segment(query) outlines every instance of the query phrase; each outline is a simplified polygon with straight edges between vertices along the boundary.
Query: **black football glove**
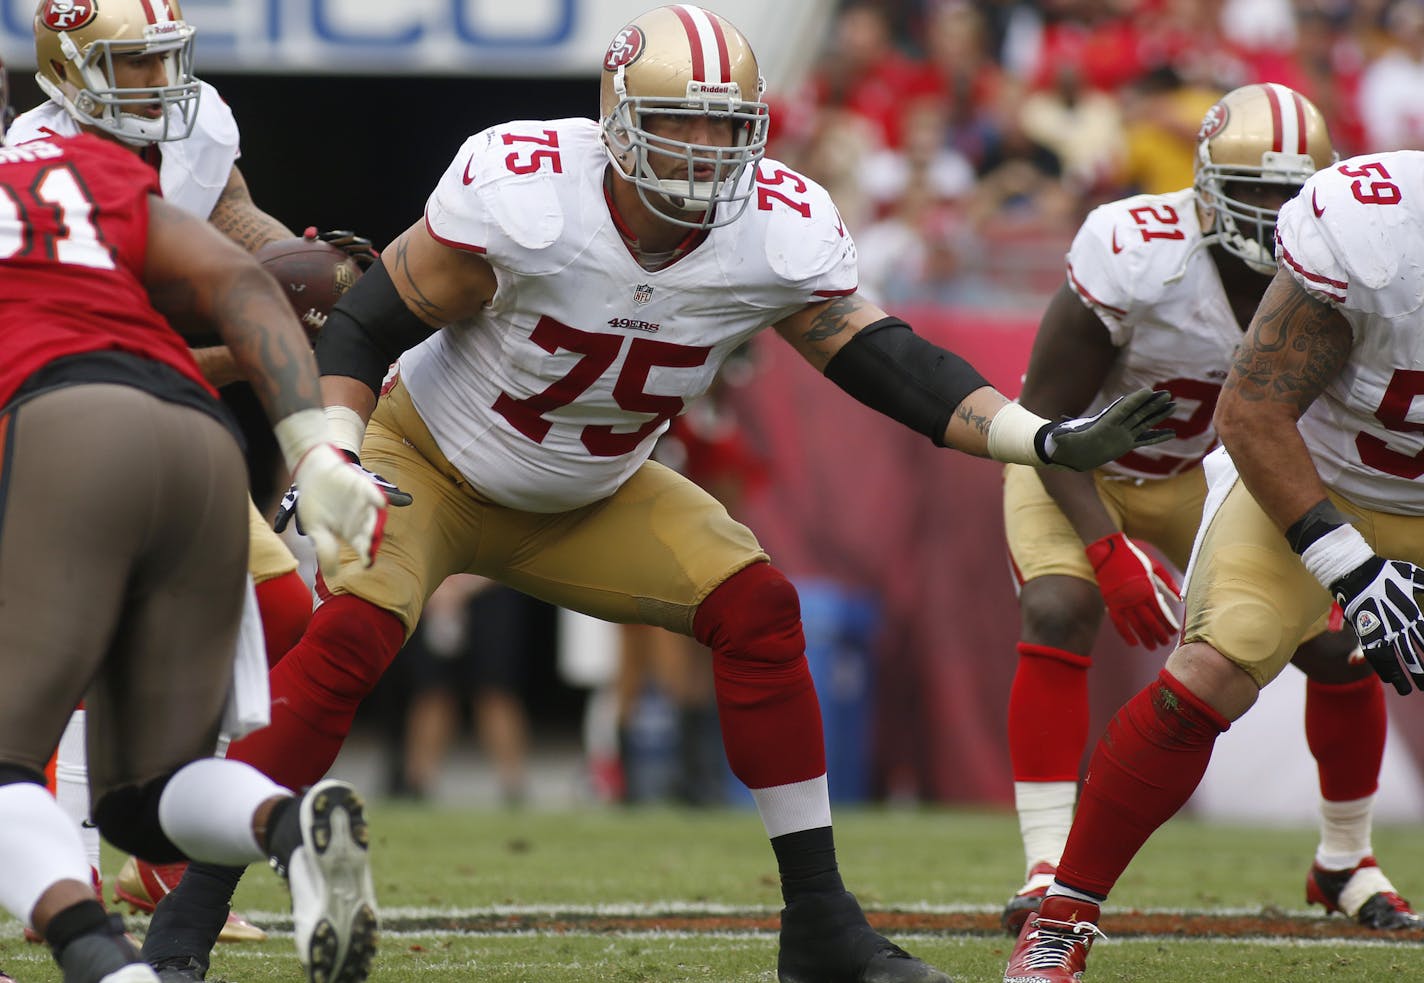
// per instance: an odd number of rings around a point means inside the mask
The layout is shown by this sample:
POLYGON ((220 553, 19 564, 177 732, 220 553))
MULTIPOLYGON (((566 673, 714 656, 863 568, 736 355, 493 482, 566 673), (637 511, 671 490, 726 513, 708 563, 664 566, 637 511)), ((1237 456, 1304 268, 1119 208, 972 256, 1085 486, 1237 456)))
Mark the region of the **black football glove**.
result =
POLYGON ((1171 415, 1177 406, 1167 391, 1143 389, 1119 397, 1094 416, 1044 424, 1034 441, 1039 455, 1046 463, 1080 471, 1090 471, 1120 457, 1136 448, 1166 441, 1176 435, 1171 429, 1150 429, 1171 415))
POLYGON ((314 238, 339 248, 350 256, 358 265, 363 272, 367 269, 379 258, 379 254, 370 239, 358 235, 350 230, 338 230, 318 231, 315 226, 305 228, 303 234, 304 238, 314 238))
MULTIPOLYGON (((342 454, 385 495, 388 505, 398 507, 409 506, 412 502, 414 497, 391 482, 361 466, 358 456, 351 451, 341 450, 342 454)), ((274 518, 273 529, 280 533, 286 528, 293 518, 297 516, 296 529, 299 535, 306 535, 296 511, 299 498, 299 490, 297 484, 291 484, 284 495, 274 518)))
POLYGON ((1424 590, 1424 570, 1408 562, 1383 558, 1376 555, 1333 583, 1330 590, 1358 636, 1363 653, 1378 675, 1404 696, 1411 692, 1411 677, 1415 688, 1424 690, 1424 665, 1420 662, 1424 649, 1424 618, 1414 593, 1424 590))

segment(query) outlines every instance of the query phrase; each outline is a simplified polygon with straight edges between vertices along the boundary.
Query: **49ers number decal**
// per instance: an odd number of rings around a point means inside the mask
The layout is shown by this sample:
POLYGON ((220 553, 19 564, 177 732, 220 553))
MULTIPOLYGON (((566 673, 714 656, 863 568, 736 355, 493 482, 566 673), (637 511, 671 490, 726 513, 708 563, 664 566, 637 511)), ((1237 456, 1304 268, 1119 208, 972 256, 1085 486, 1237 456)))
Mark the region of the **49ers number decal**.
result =
MULTIPOLYGON (((1416 398, 1424 395, 1424 371, 1397 369, 1392 376, 1374 416, 1389 430, 1400 433, 1424 433, 1424 424, 1408 420, 1407 416, 1416 398)), ((1384 440, 1371 434, 1360 432, 1356 438, 1356 445, 1363 463, 1381 472, 1414 481, 1424 474, 1424 451, 1411 455, 1390 449, 1384 440)))
POLYGON ((115 261, 93 221, 94 202, 69 164, 59 164, 40 170, 35 180, 24 192, 10 186, 0 186, 0 258, 6 259, 29 254, 37 247, 44 249, 44 255, 64 264, 111 270, 116 268, 115 261), (30 217, 34 211, 51 212, 52 222, 33 222, 30 217), (34 232, 37 224, 41 231, 34 232))
POLYGON ((711 349, 703 346, 686 346, 644 338, 586 332, 542 316, 531 335, 532 341, 551 354, 561 349, 582 355, 567 374, 541 392, 521 400, 502 393, 492 405, 514 428, 534 442, 543 443, 553 425, 543 415, 573 402, 603 375, 627 345, 627 353, 612 392, 619 407, 629 412, 654 414, 636 430, 623 432, 604 425, 585 425, 579 437, 591 456, 612 457, 630 453, 647 437, 683 410, 684 400, 679 396, 650 394, 643 390, 653 367, 692 368, 704 364, 711 349))

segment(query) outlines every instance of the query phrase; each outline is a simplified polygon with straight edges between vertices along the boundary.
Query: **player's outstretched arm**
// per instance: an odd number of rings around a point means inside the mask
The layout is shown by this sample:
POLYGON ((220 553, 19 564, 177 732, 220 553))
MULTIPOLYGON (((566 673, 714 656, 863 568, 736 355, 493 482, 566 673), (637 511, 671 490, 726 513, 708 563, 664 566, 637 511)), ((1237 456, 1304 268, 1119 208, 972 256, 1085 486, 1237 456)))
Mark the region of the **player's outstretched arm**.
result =
POLYGON ((1139 446, 1171 438, 1171 431, 1152 429, 1175 408, 1166 393, 1143 390, 1126 395, 1093 417, 1051 422, 1008 400, 963 359, 916 336, 906 322, 888 315, 856 294, 808 306, 775 325, 777 332, 814 366, 857 400, 931 438, 936 444, 1010 463, 1065 466, 1074 470, 1090 470, 1139 446))
POLYGON ((152 302, 180 331, 217 331, 263 404, 294 480, 306 490, 301 517, 314 542, 323 571, 334 570, 340 543, 348 543, 368 565, 378 549, 386 499, 358 468, 352 467, 332 444, 330 430, 321 407, 315 363, 304 333, 276 281, 248 254, 201 221, 151 195, 145 279, 152 302))

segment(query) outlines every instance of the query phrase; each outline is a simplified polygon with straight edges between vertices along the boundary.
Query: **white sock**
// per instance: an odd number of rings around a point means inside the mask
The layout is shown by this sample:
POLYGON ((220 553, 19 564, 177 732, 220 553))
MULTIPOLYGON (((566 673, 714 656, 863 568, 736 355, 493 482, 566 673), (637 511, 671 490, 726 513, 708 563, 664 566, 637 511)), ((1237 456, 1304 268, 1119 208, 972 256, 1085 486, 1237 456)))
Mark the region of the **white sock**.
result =
POLYGON ((819 777, 802 782, 751 790, 769 839, 804 830, 832 826, 826 774, 819 777))
POLYGON ((1049 888, 1047 892, 1048 897, 1064 896, 1098 905, 1104 904, 1106 899, 1100 899, 1088 894, 1062 885, 1055 881, 1049 888))
POLYGON ((29 783, 15 783, 0 786, 0 851, 0 868, 5 874, 0 879, 0 904, 28 926, 35 905, 46 890, 59 881, 74 880, 89 885, 90 873, 78 829, 44 787, 29 783))
POLYGON ((1315 859, 1320 866, 1328 870, 1346 870, 1354 867, 1367 856, 1371 855, 1372 815, 1375 796, 1371 795, 1360 799, 1336 802, 1321 799, 1320 839, 1315 859))
POLYGON ((98 872, 100 865, 100 835, 90 818, 90 798, 87 777, 86 723, 86 712, 83 708, 74 710, 58 745, 56 761, 56 779, 55 798, 61 807, 71 818, 79 830, 90 866, 98 872))
POLYGON ((1077 793, 1077 782, 1028 782, 1018 781, 1014 784, 1015 802, 1025 854, 1026 875, 1036 863, 1047 862, 1055 866, 1059 864, 1072 822, 1077 793))
POLYGON ((253 816, 258 806, 271 797, 290 793, 247 764, 222 759, 210 758, 192 762, 178 771, 164 789, 158 808, 160 825, 167 836, 191 859, 232 866, 239 866, 266 859, 265 849, 257 840, 252 828, 253 816))

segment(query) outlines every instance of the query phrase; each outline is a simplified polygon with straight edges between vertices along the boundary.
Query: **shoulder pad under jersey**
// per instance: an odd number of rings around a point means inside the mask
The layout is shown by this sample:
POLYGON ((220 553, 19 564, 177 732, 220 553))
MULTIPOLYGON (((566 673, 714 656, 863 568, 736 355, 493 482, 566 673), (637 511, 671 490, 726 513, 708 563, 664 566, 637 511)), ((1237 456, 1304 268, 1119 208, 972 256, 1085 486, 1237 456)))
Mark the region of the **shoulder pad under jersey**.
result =
POLYGON ((565 199, 576 193, 580 168, 587 164, 592 153, 600 164, 604 160, 597 124, 587 118, 549 121, 518 121, 499 124, 474 135, 463 144, 426 203, 426 224, 432 235, 449 246, 484 252, 496 265, 517 264, 516 255, 523 251, 546 249, 561 238, 573 202, 565 199))
POLYGON ((1201 238, 1193 191, 1189 189, 1166 195, 1137 195, 1093 208, 1076 234, 1067 255, 1067 280, 1076 294, 1100 316, 1117 344, 1126 343, 1132 312, 1155 302, 1182 274, 1201 238))
POLYGON ((1277 225, 1277 260, 1308 293, 1325 303, 1393 318, 1417 310, 1424 301, 1424 271, 1415 258, 1424 253, 1424 189, 1424 166, 1424 152, 1403 151, 1359 156, 1314 173, 1298 195, 1281 208, 1277 225))
POLYGON ((80 132, 78 124, 57 102, 47 101, 15 117, 5 132, 5 141, 12 145, 40 139, 73 136, 80 132))
POLYGON ((854 242, 829 194, 822 186, 775 160, 762 160, 757 167, 752 198, 741 221, 761 228, 766 259, 774 274, 787 283, 805 289, 808 300, 854 293, 858 282, 857 252, 854 242))

